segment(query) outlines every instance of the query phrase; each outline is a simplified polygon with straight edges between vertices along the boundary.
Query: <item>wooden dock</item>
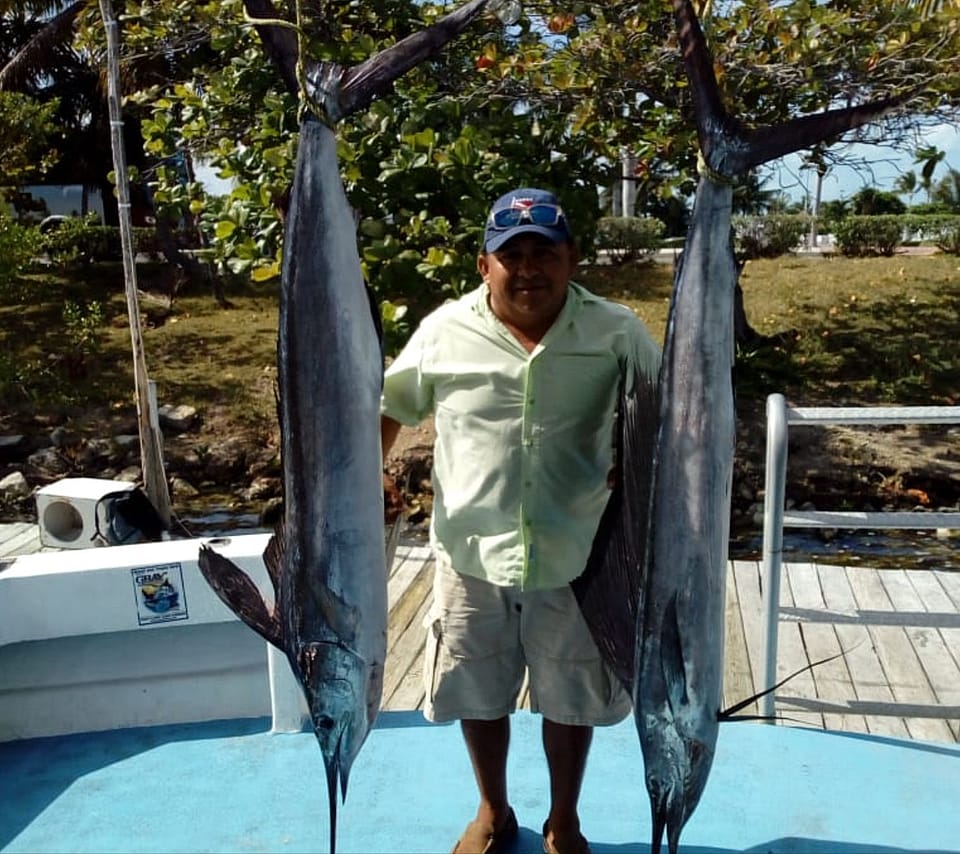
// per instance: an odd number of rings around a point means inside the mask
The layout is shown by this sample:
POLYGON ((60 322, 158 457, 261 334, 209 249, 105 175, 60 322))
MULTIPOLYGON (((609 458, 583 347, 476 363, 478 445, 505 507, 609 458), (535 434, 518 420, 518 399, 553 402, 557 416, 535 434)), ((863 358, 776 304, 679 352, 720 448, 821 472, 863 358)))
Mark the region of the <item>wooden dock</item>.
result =
MULTIPOLYGON (((783 723, 945 743, 960 742, 960 573, 935 569, 877 569, 796 563, 785 565, 781 586, 778 669, 779 679, 816 662, 827 660, 789 681, 776 692, 776 710, 783 723)), ((433 561, 427 545, 410 542, 400 544, 388 584, 389 648, 382 708, 389 710, 416 710, 423 706, 422 661, 425 632, 423 624, 432 600, 433 561)), ((758 679, 762 641, 761 571, 759 561, 732 561, 728 564, 725 654, 725 707, 761 691, 758 679)), ((0 525, 0 568, 14 556, 39 550, 36 524, 0 525)), ((756 713, 756 704, 741 713, 756 713)))
POLYGON ((5 562, 19 555, 30 554, 42 550, 42 545, 40 541, 38 524, 23 522, 21 523, 0 523, 0 570, 2 570, 5 562))

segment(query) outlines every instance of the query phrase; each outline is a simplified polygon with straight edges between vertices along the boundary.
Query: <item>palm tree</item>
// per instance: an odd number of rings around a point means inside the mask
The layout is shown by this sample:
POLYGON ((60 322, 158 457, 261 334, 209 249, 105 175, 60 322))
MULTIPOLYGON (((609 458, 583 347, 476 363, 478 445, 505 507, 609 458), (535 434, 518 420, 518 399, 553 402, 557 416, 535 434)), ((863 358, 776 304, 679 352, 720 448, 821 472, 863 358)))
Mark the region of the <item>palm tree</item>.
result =
POLYGON ((0 4, 0 63, 0 90, 21 92, 41 103, 57 102, 55 121, 61 132, 60 150, 66 153, 46 176, 51 183, 80 183, 84 188, 83 213, 87 206, 87 192, 92 186, 99 189, 106 199, 112 189, 106 178, 110 170, 109 124, 99 82, 99 71, 88 59, 72 47, 76 22, 85 5, 83 0, 67 3, 56 0, 35 0, 31 2, 3 0, 0 4))
MULTIPOLYGON (((113 185, 107 178, 113 168, 110 141, 110 128, 102 55, 75 47, 75 36, 82 17, 89 14, 94 22, 101 21, 97 0, 0 0, 0 90, 17 91, 29 95, 43 104, 57 99, 59 105, 56 119, 62 130, 64 155, 48 176, 52 183, 76 183, 100 189, 104 201, 112 197, 113 185)), ((191 63, 193 54, 188 50, 165 51, 158 48, 154 53, 123 63, 124 88, 134 90, 175 79, 173 63, 191 63)), ((147 166, 136 108, 124 106, 124 138, 130 165, 142 169, 147 166)), ((142 187, 134 201, 134 209, 150 210, 150 203, 142 187)), ((104 204, 105 218, 115 222, 116 212, 113 205, 104 204)))
POLYGON ((917 149, 914 155, 916 164, 921 166, 920 185, 927 194, 927 202, 932 201, 933 177, 936 168, 945 158, 946 152, 938 149, 933 145, 917 149))
POLYGON ((915 172, 911 170, 900 175, 896 180, 894 186, 895 191, 902 195, 907 195, 910 200, 919 188, 917 176, 915 172))
POLYGON ((932 197, 934 201, 954 213, 960 213, 960 171, 951 168, 946 176, 939 181, 932 189, 932 197))

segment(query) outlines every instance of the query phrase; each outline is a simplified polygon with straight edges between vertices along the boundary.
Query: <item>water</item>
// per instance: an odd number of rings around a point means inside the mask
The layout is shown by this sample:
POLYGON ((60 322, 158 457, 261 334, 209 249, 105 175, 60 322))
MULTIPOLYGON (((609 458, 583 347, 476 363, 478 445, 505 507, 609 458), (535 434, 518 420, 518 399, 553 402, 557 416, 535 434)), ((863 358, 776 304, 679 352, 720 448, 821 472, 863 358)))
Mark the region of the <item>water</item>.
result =
MULTIPOLYGON (((832 563, 840 565, 863 565, 875 568, 928 568, 960 570, 960 531, 952 531, 953 536, 939 536, 933 531, 893 530, 871 531, 867 530, 822 532, 816 531, 787 529, 783 535, 783 562, 795 563, 814 561, 821 563, 832 563)), ((763 543, 761 534, 732 539, 730 555, 733 559, 761 559, 763 543)))
MULTIPOLYGON (((960 570, 960 531, 951 531, 952 536, 939 536, 933 531, 892 530, 821 531, 802 529, 786 529, 783 536, 783 561, 793 563, 814 561, 844 565, 862 565, 878 568, 930 568, 960 570)), ((269 533, 272 529, 263 525, 257 513, 238 513, 227 508, 215 508, 203 514, 180 519, 193 537, 226 536, 233 534, 269 533)), ((762 535, 744 532, 732 537, 730 547, 730 559, 760 560, 762 556, 762 535)), ((404 533, 405 538, 423 538, 423 528, 414 528, 404 533)))
POLYGON ((272 529, 263 525, 258 513, 239 513, 228 508, 215 508, 200 515, 190 515, 179 517, 176 521, 186 530, 180 530, 182 534, 197 538, 203 537, 224 536, 236 534, 270 533, 272 529))

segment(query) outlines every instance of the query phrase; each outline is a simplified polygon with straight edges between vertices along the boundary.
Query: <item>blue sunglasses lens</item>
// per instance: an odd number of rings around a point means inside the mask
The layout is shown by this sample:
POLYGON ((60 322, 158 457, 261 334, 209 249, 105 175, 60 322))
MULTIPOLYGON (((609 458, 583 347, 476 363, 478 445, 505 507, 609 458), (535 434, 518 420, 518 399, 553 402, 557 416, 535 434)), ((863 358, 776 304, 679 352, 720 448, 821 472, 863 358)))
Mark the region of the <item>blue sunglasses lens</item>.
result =
POLYGON ((563 211, 559 206, 548 204, 537 204, 527 207, 514 207, 501 209, 493 212, 491 218, 493 226, 499 229, 505 229, 517 226, 524 223, 547 226, 556 226, 563 218, 563 211))

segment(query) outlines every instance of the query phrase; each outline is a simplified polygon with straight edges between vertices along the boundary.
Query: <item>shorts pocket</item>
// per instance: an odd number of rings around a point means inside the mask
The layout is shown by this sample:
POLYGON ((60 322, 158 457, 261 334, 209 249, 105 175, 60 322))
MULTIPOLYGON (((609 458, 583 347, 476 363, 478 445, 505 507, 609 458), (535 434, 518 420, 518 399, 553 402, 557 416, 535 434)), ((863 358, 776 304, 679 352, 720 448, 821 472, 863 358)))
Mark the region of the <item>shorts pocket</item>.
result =
POLYGON ((440 618, 428 615, 424 622, 424 628, 428 631, 425 640, 425 664, 423 676, 425 693, 431 703, 435 700, 439 669, 442 638, 442 624, 440 618))

